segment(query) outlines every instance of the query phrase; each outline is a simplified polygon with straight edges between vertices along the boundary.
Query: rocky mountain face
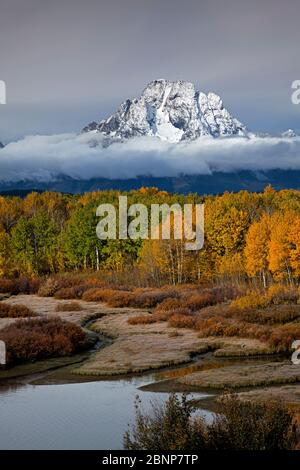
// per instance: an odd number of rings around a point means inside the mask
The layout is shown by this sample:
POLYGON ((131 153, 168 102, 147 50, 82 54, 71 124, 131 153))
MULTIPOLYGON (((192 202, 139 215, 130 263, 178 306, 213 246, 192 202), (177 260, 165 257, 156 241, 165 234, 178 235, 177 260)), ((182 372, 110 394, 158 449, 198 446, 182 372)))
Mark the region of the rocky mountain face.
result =
POLYGON ((3 148, 4 148, 4 146, 0 141, 0 149, 3 148))
POLYGON ((184 81, 170 81, 161 79, 153 81, 146 86, 140 98, 126 100, 113 115, 99 123, 93 122, 84 128, 82 132, 100 132, 109 139, 116 140, 122 140, 139 136, 154 136, 167 141, 176 142, 196 139, 203 136, 211 136, 215 138, 223 136, 232 136, 236 135, 247 136, 246 128, 224 108, 221 98, 213 93, 205 93, 197 91, 192 83, 184 81))

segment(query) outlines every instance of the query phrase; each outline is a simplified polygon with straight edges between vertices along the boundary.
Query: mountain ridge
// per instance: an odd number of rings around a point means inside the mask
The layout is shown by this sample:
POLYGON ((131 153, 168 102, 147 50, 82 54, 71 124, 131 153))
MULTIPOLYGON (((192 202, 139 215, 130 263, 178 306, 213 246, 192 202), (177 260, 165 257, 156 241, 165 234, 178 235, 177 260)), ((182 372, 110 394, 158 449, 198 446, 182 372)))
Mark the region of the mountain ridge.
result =
POLYGON ((125 100, 112 115, 98 123, 94 121, 83 128, 82 133, 101 133, 111 141, 127 139, 140 136, 151 136, 172 142, 194 140, 200 137, 207 136, 215 138, 229 136, 247 136, 248 132, 246 128, 238 119, 234 118, 224 106, 221 98, 216 94, 211 92, 207 94, 196 90, 193 83, 186 81, 172 81, 164 79, 158 79, 151 82, 146 86, 139 98, 125 100))

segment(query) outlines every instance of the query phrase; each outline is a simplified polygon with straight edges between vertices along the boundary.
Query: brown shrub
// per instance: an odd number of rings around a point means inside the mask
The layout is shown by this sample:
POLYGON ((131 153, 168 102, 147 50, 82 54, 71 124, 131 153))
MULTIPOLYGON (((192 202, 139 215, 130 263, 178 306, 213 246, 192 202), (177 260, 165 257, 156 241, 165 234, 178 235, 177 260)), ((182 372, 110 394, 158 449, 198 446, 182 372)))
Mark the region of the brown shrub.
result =
POLYGON ((109 306, 118 308, 121 307, 129 307, 133 305, 134 303, 134 294, 130 292, 124 291, 112 291, 115 293, 106 301, 109 306))
POLYGON ((168 298, 164 300, 159 304, 158 304, 155 310, 155 313, 162 312, 173 311, 178 308, 184 307, 185 301, 179 298, 168 298))
POLYGON ((175 289, 171 289, 167 287, 168 288, 156 289, 136 289, 133 293, 131 304, 132 307, 141 308, 153 308, 162 303, 166 299, 175 299, 179 297, 178 293, 175 289))
POLYGON ((79 311, 83 310, 83 307, 77 302, 67 302, 69 303, 64 303, 57 305, 56 310, 58 312, 64 312, 75 311, 79 311))
POLYGON ((228 315, 250 323, 269 324, 271 325, 276 324, 282 324, 290 322, 296 320, 300 318, 300 305, 275 305, 262 310, 256 309, 246 309, 242 310, 229 308, 228 315))
POLYGON ((213 294, 208 292, 205 292, 201 294, 195 294, 191 296, 191 297, 187 299, 186 305, 194 311, 199 310, 207 306, 211 305, 215 302, 213 294))
POLYGON ((195 324, 195 318, 193 315, 181 314, 177 313, 179 314, 175 314, 169 318, 168 323, 169 327, 182 328, 194 328, 195 324))
POLYGON ((153 314, 153 317, 157 320, 155 321, 160 322, 167 321, 176 311, 176 310, 173 310, 169 311, 158 311, 153 314))
POLYGON ((3 278, 1 279, 0 280, 0 293, 13 293, 13 292, 15 289, 15 281, 13 280, 3 278))
POLYGON ((180 397, 172 393, 163 404, 152 403, 150 409, 147 413, 142 409, 139 397, 136 398, 135 406, 136 412, 135 422, 124 435, 124 449, 129 450, 152 450, 163 451, 167 449, 182 451, 220 450, 245 450, 249 451, 262 450, 291 450, 296 448, 297 442, 297 434, 295 414, 281 403, 275 401, 271 402, 243 401, 236 396, 227 394, 222 396, 218 401, 218 409, 212 420, 206 420, 202 417, 195 415, 196 407, 184 394, 180 397))
POLYGON ((288 303, 296 303, 299 298, 300 297, 299 292, 296 288, 292 287, 283 286, 279 284, 280 285, 274 285, 270 286, 267 293, 267 297, 270 299, 270 303, 277 305, 279 304, 288 303))
POLYGON ((32 278, 22 277, 15 279, 6 279, 4 278, 0 279, 0 293, 9 293, 13 295, 16 295, 20 293, 25 294, 36 294, 42 282, 40 278, 32 278))
POLYGON ((52 297, 61 287, 61 286, 58 280, 52 278, 48 278, 40 287, 38 291, 38 295, 41 297, 52 297))
POLYGON ((83 330, 76 325, 57 318, 44 318, 37 319, 20 320, 0 330, 0 339, 4 341, 6 345, 7 355, 7 363, 12 364, 40 359, 70 355, 83 349, 87 345, 86 336, 83 330))
POLYGON ((151 324, 156 322, 157 320, 154 315, 137 315, 139 316, 135 316, 128 319, 128 323, 132 325, 147 324, 151 324))
POLYGON ((1 302, 0 303, 0 318, 16 318, 20 317, 21 318, 32 317, 37 316, 37 314, 25 305, 12 305, 1 302))
POLYGON ((67 287, 59 289, 53 296, 57 299, 66 300, 80 298, 82 297, 84 290, 85 292, 85 287, 83 286, 75 286, 71 287, 67 287))
POLYGON ((293 341, 300 339, 300 324, 287 324, 273 329, 270 334, 269 340, 269 344, 277 351, 290 351, 293 341))
POLYGON ((82 300, 90 302, 106 302, 117 292, 112 289, 100 288, 89 288, 84 292, 82 296, 82 300))

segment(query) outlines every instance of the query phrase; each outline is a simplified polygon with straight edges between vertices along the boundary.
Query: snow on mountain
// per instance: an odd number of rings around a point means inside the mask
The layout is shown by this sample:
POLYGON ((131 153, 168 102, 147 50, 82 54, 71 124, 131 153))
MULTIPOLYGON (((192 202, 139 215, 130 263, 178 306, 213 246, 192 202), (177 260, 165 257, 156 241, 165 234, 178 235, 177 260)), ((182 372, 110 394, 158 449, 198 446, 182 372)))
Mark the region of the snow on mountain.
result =
POLYGON ((294 130, 290 129, 289 129, 281 134, 281 136, 284 138, 292 138, 297 137, 297 135, 294 130))
POLYGON ((84 128, 83 132, 96 133, 100 132, 111 141, 126 139, 139 136, 154 136, 162 140, 173 142, 192 140, 205 136, 219 137, 224 136, 247 136, 247 129, 226 110, 220 97, 212 92, 207 94, 197 91, 192 83, 184 81, 170 81, 160 78, 149 83, 144 90, 140 98, 128 99, 122 103, 116 112, 107 119, 99 123, 93 122, 84 128))

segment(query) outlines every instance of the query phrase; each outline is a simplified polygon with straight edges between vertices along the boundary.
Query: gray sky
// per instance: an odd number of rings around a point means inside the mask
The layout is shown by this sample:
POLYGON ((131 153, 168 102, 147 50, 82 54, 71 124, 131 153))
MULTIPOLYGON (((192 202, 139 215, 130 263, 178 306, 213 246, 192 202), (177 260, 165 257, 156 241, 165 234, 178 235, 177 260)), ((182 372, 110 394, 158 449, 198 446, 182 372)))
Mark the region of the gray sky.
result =
POLYGON ((0 105, 0 139, 5 142, 29 134, 77 131, 92 120, 99 120, 114 111, 118 104, 128 97, 138 96, 146 84, 154 78, 182 79, 194 82, 198 88, 206 92, 211 90, 221 95, 227 108, 252 130, 277 132, 290 127, 300 130, 300 107, 291 103, 291 83, 300 77, 299 55, 300 51, 300 0, 205 0, 50 0, 0 0, 0 78, 7 83, 7 106, 0 105))

